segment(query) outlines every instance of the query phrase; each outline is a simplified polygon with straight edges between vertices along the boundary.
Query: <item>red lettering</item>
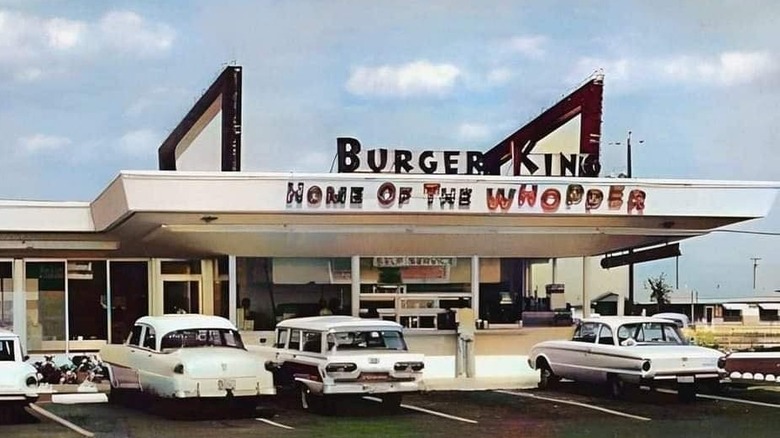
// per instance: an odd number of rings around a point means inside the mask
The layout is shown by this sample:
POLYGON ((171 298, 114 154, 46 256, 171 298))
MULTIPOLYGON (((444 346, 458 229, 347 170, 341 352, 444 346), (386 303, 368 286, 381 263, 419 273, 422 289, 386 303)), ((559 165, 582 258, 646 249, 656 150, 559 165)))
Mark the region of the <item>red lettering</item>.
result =
POLYGON ((592 210, 599 208, 603 201, 604 196, 602 191, 598 189, 588 189, 586 197, 586 212, 590 212, 592 210))
POLYGON ((557 189, 553 188, 547 188, 542 194, 540 202, 542 210, 546 213, 551 213, 557 211, 561 201, 561 194, 557 189))
POLYGON ((389 182, 385 182, 378 188, 377 193, 377 199, 381 207, 390 207, 395 200, 396 192, 395 186, 389 182))
POLYGON ((526 184, 521 184, 520 189, 518 195, 518 206, 521 207, 527 202, 528 206, 532 208, 535 204, 538 190, 538 185, 531 185, 531 190, 526 190, 526 184))
POLYGON ((608 208, 611 210, 618 210, 622 207, 623 201, 623 193, 626 186, 618 185, 614 185, 610 187, 608 198, 608 208))
POLYGON ((634 214, 642 215, 645 208, 646 193, 641 190, 636 189, 630 191, 627 203, 627 208, 628 214, 632 214, 632 210, 636 212, 634 214))
POLYGON ((504 195, 505 192, 503 188, 499 189, 496 189, 496 194, 497 195, 493 196, 493 189, 489 188, 487 190, 487 205, 488 209, 492 211, 500 208, 505 211, 510 207, 515 194, 515 189, 510 189, 508 197, 504 195))

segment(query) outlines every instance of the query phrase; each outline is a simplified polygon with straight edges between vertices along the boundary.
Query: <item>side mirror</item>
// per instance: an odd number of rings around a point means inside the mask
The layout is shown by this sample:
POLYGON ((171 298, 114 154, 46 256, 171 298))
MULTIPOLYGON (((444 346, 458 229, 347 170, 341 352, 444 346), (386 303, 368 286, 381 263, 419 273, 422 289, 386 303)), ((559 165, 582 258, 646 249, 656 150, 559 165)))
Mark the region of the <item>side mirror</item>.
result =
POLYGON ((622 346, 629 347, 637 345, 637 342, 632 338, 628 338, 619 343, 622 346))
POLYGON ((29 360, 30 358, 30 356, 28 355, 24 355, 23 357, 23 361, 25 361, 25 362, 29 360))

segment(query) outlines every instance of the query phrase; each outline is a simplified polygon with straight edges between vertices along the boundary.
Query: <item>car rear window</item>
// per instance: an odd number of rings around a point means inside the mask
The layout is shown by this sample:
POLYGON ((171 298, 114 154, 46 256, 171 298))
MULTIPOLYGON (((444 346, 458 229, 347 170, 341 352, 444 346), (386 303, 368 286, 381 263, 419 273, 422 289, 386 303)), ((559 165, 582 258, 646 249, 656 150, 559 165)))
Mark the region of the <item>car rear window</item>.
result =
POLYGON ((185 329, 168 333, 161 339, 161 350, 169 350, 183 348, 214 347, 227 347, 245 349, 238 331, 227 329, 185 329))
POLYGON ((366 331, 349 331, 337 332, 328 334, 328 348, 338 350, 380 349, 395 350, 406 351, 407 347, 400 331, 364 330, 366 331))
POLYGON ((15 359, 14 341, 11 339, 6 339, 4 340, 0 340, 0 361, 14 361, 15 359))

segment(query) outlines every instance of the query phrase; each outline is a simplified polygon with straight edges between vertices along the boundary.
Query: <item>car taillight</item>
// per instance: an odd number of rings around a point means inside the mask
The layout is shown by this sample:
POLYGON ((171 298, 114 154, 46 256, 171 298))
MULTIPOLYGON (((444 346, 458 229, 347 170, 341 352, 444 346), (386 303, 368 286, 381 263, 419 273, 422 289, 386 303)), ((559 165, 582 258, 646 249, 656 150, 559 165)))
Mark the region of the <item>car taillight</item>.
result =
POLYGON ((326 372, 331 373, 335 373, 352 372, 357 369, 357 365, 353 363, 331 363, 326 366, 326 372))
POLYGON ((422 370, 424 367, 424 363, 420 362, 397 362, 394 366, 394 371, 406 371, 411 370, 416 372, 422 370))
POLYGON ((26 380, 26 385, 29 387, 37 386, 38 385, 38 381, 36 377, 34 376, 28 376, 26 380))
POLYGON ((184 372, 184 365, 180 363, 181 364, 177 364, 173 369, 173 372, 177 374, 183 374, 184 372))

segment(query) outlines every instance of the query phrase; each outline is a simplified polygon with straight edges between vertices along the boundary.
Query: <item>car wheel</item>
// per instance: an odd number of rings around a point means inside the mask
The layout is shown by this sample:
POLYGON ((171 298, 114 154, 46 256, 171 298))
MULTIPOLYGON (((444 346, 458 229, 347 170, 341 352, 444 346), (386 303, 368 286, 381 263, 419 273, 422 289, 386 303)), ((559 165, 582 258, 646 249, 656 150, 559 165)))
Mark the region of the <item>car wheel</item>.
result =
POLYGON ((381 397, 382 403, 383 408, 391 410, 395 410, 399 409, 402 401, 402 394, 386 394, 381 397))
POLYGON ((307 385, 301 383, 299 386, 299 396, 300 406, 302 410, 307 411, 312 410, 313 395, 307 385))
POLYGON ((625 381, 618 376, 614 375, 610 375, 608 378, 608 384, 610 396, 615 399, 621 399, 625 397, 626 393, 626 385, 625 381))
POLYGON ((538 384, 538 389, 548 389, 553 387, 559 382, 560 378, 559 376, 555 375, 548 363, 544 360, 542 360, 538 368, 540 369, 540 380, 538 384))
POLYGON ((689 403, 695 401, 696 397, 696 388, 695 384, 689 383, 683 384, 678 384, 678 398, 680 402, 689 403))

